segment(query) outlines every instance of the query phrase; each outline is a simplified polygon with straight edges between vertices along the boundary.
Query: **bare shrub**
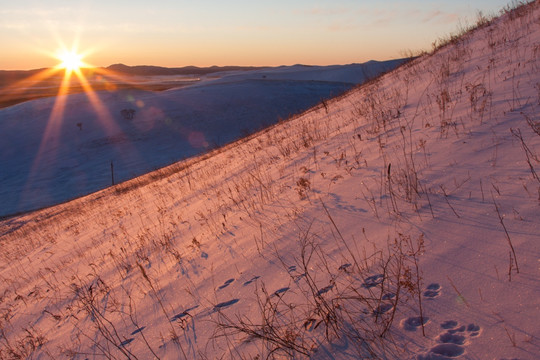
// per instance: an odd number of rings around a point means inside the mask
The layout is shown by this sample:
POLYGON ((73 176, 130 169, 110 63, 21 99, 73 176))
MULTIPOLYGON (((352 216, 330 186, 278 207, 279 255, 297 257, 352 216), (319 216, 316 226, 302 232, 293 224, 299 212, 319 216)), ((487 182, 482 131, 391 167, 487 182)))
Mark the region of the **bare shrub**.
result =
POLYGON ((292 265, 283 255, 275 254, 290 277, 290 286, 296 285, 294 291, 288 287, 270 294, 263 283, 256 290, 259 320, 238 315, 236 319, 223 315, 218 324, 223 336, 228 337, 240 334, 246 335, 250 341, 259 341, 264 352, 258 355, 264 358, 275 358, 281 356, 289 358, 309 358, 315 353, 338 342, 345 341, 352 345, 354 354, 359 358, 401 358, 403 352, 389 335, 398 311, 405 304, 411 305, 418 310, 421 323, 425 323, 421 299, 422 279, 419 260, 424 251, 423 236, 419 235, 416 239, 408 235, 399 234, 385 251, 379 251, 370 256, 357 252, 358 244, 352 244, 344 238, 325 206, 335 240, 347 248, 341 265, 337 266, 329 259, 318 240, 320 236, 312 232, 311 225, 298 235, 299 252, 292 265))
POLYGON ((297 185, 296 190, 300 198, 301 199, 305 199, 310 188, 310 181, 306 178, 302 177, 297 180, 296 185, 297 185))

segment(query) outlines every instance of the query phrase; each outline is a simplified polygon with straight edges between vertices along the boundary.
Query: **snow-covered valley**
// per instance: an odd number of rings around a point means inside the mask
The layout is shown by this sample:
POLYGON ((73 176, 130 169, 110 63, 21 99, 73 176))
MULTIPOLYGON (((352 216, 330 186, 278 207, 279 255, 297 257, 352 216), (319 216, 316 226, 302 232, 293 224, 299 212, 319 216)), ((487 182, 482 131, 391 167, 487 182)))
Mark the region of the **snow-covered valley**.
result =
POLYGON ((193 85, 161 92, 155 92, 130 89, 73 94, 60 97, 35 100, 0 110, 0 199, 3 205, 0 210, 0 217, 52 205, 105 188, 112 184, 111 161, 116 183, 124 181, 172 163, 226 144, 255 131, 301 112, 366 80, 395 67, 404 61, 391 61, 326 67, 304 66, 279 67, 253 71, 241 71, 217 74, 202 79, 193 85), (123 116, 122 111, 133 111, 132 116, 123 116))

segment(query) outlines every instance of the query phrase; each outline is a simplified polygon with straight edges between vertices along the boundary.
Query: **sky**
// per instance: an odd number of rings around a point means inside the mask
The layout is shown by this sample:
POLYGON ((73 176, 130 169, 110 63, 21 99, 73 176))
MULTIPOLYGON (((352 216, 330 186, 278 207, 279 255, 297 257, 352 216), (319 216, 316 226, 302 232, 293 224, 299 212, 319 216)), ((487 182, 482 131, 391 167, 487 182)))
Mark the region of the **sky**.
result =
POLYGON ((0 70, 22 70, 56 66, 59 62, 55 55, 63 48, 74 49, 83 54, 85 63, 94 66, 106 66, 117 63, 129 65, 151 65, 172 67, 189 66, 235 65, 272 66, 298 64, 323 65, 357 63, 372 60, 400 59, 408 51, 429 50, 434 40, 456 31, 461 26, 474 23, 479 11, 485 14, 496 14, 507 4, 508 0, 452 1, 412 0, 369 1, 359 0, 261 0, 257 1, 233 0, 152 0, 18 0, 12 1, 0 0, 0 70))

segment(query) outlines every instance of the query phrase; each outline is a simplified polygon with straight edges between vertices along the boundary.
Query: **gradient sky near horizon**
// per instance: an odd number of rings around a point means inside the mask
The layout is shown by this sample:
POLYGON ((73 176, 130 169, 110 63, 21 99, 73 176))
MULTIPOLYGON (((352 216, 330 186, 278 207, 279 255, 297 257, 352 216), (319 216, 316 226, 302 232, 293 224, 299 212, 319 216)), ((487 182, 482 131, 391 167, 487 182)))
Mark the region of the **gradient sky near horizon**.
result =
POLYGON ((62 46, 71 49, 75 43, 79 52, 85 54, 84 62, 96 66, 107 66, 111 64, 174 66, 248 65, 267 66, 301 64, 322 65, 339 64, 399 58, 408 50, 429 50, 434 40, 457 30, 459 26, 474 23, 479 10, 486 14, 496 14, 510 1, 506 0, 453 1, 413 0, 366 1, 362 0, 227 0, 203 0, 199 1, 171 0, 18 0, 10 1, 2 0, 0 11, 0 70, 21 70, 56 66, 59 61, 53 57, 62 46))

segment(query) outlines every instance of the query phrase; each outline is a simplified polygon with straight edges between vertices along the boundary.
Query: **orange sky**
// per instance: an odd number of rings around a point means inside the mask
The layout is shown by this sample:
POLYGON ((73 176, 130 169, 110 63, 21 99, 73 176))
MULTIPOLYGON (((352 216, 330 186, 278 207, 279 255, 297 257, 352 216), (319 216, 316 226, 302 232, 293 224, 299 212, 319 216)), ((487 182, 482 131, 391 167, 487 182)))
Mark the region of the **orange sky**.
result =
POLYGON ((2 49, 0 69, 27 69, 55 66, 58 62, 54 55, 63 47, 71 48, 75 43, 79 52, 85 53, 85 62, 97 66, 107 66, 114 63, 158 65, 162 66, 259 65, 287 65, 299 63, 324 65, 362 62, 372 59, 381 60, 401 57, 406 50, 429 49, 433 40, 457 30, 460 25, 474 22, 479 10, 487 14, 495 14, 505 5, 506 1, 454 1, 398 0, 379 2, 355 0, 239 1, 208 1, 158 0, 151 2, 139 0, 106 1, 102 0, 73 1, 51 0, 46 2, 34 0, 18 0, 3 5, 0 14, 0 45, 2 49))

